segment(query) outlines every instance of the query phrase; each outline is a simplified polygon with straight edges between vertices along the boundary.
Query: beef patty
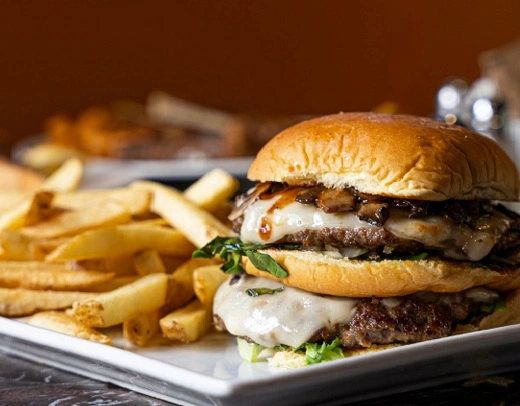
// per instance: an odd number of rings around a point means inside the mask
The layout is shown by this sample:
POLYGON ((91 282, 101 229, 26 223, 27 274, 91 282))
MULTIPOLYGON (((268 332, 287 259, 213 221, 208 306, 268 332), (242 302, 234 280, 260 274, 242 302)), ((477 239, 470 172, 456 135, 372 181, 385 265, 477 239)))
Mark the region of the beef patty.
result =
MULTIPOLYGON (((481 312, 480 304, 460 294, 447 294, 420 293, 397 298, 366 298, 360 299, 352 319, 346 323, 339 323, 330 328, 323 328, 315 332, 308 342, 331 342, 338 336, 342 347, 346 349, 365 348, 376 345, 415 343, 448 336, 452 334, 459 323, 466 322, 472 317, 478 317, 481 312)), ((225 331, 225 324, 220 316, 214 314, 214 324, 218 330, 225 331)), ((248 341, 253 341, 247 337, 242 337, 248 341)))

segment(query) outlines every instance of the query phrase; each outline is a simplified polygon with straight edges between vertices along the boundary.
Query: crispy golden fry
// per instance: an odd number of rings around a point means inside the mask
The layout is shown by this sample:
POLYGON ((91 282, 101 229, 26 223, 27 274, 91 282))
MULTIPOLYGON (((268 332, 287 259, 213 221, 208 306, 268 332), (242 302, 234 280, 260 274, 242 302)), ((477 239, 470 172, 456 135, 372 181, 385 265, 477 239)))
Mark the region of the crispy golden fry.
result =
POLYGON ((18 231, 12 230, 2 230, 0 233, 0 245, 2 248, 2 253, 1 258, 17 261, 22 261, 43 260, 44 256, 43 252, 38 246, 34 245, 29 237, 25 236, 18 231))
POLYGON ((75 269, 68 264, 58 263, 48 263, 41 261, 0 261, 0 269, 18 269, 23 268, 29 271, 38 270, 49 270, 47 269, 56 270, 71 270, 75 269))
POLYGON ((5 288, 0 288, 0 316, 15 317, 27 316, 43 310, 60 310, 71 306, 75 301, 93 298, 98 294, 96 293, 63 291, 50 291, 32 290, 20 288, 11 289, 5 288))
POLYGON ((10 209, 11 208, 20 204, 32 194, 28 191, 18 190, 4 190, 6 191, 1 191, 0 196, 0 213, 10 209))
POLYGON ((23 201, 0 214, 0 230, 7 229, 15 229, 21 227, 26 224, 26 219, 29 213, 29 219, 34 218, 34 213, 31 213, 38 205, 42 199, 46 199, 49 195, 45 193, 41 194, 37 192, 51 192, 55 193, 71 191, 76 189, 80 183, 83 172, 83 163, 78 159, 74 158, 67 161, 51 175, 43 181, 36 192, 29 194, 23 201))
POLYGON ((38 267, 25 265, 28 263, 22 261, 9 263, 0 262, 0 287, 9 288, 22 288, 38 290, 53 290, 62 291, 84 290, 89 287, 101 284, 114 278, 114 274, 96 271, 72 271, 65 268, 57 269, 51 264, 43 263, 38 267))
POLYGON ((90 292, 108 292, 119 288, 134 282, 139 279, 140 275, 124 275, 122 276, 117 276, 113 278, 108 281, 98 285, 92 286, 87 289, 90 292))
POLYGON ((43 311, 35 314, 28 319, 27 323, 34 326, 50 330, 100 343, 109 345, 113 345, 112 338, 79 322, 78 320, 64 312, 54 311, 43 311))
POLYGON ((213 302, 213 299, 218 288, 222 283, 228 279, 229 275, 225 274, 220 268, 220 265, 211 265, 200 267, 194 270, 193 276, 194 290, 195 294, 201 303, 211 307, 213 302))
POLYGON ((158 339, 188 342, 196 340, 212 327, 212 299, 218 286, 226 277, 218 267, 218 259, 191 259, 193 250, 218 235, 227 236, 234 234, 225 224, 231 197, 238 189, 238 181, 220 169, 212 171, 188 188, 185 194, 159 183, 143 181, 136 182, 129 187, 109 190, 77 190, 83 171, 83 163, 78 159, 70 159, 63 164, 36 189, 29 192, 13 192, 0 199, 0 315, 11 317, 25 316, 41 312, 30 319, 31 324, 100 342, 110 343, 110 338, 93 329, 121 324, 126 341, 142 347, 158 339))
POLYGON ((146 346, 160 331, 159 321, 160 317, 160 313, 159 308, 150 312, 142 314, 138 316, 123 322, 123 337, 129 342, 135 345, 142 347, 146 346))
POLYGON ((161 261, 164 266, 165 270, 168 274, 173 272, 187 260, 189 258, 186 256, 175 256, 169 255, 159 254, 161 261))
POLYGON ((112 291, 99 294, 96 298, 82 301, 81 300, 74 303, 72 309, 72 314, 80 321, 91 327, 107 327, 116 325, 135 317, 140 314, 152 311, 161 307, 165 304, 168 279, 168 275, 159 273, 144 276, 134 282, 112 291))
POLYGON ((130 275, 137 276, 134 266, 134 255, 133 254, 122 255, 118 255, 106 257, 75 261, 68 261, 67 264, 74 264, 74 269, 87 270, 97 270, 105 272, 113 273, 117 276, 128 276, 130 275))
POLYGON ((35 193, 28 210, 26 214, 25 213, 24 225, 31 225, 39 222, 44 220, 49 217, 52 213, 51 204, 53 200, 54 196, 54 192, 44 191, 39 191, 35 193))
POLYGON ((124 335, 127 340, 135 345, 144 346, 152 340, 160 330, 159 322, 159 318, 175 309, 180 308, 190 302, 194 296, 193 273, 196 268, 207 265, 214 260, 192 258, 186 261, 175 270, 169 278, 165 304, 161 308, 156 311, 140 315, 123 323, 123 327, 124 335))
POLYGON ((149 249, 137 253, 134 257, 134 266, 136 270, 139 275, 145 275, 153 273, 166 273, 166 269, 157 250, 153 249, 149 249))
POLYGON ((0 215, 0 230, 9 229, 16 229, 28 224, 34 223, 39 219, 48 215, 49 206, 53 196, 53 193, 40 191, 31 194, 25 199, 18 204, 4 211, 0 215))
POLYGON ((86 209, 100 205, 105 204, 110 201, 116 202, 123 206, 128 213, 133 216, 145 213, 148 211, 151 201, 151 194, 144 190, 140 190, 129 188, 115 188, 117 189, 99 190, 79 190, 74 192, 62 193, 56 194, 52 205, 71 210, 81 210, 86 209))
POLYGON ((77 234, 84 231, 109 226, 126 223, 131 220, 131 216, 123 205, 117 202, 109 201, 105 201, 93 206, 87 207, 80 210, 66 211, 45 221, 40 222, 31 226, 23 227, 20 231, 25 235, 34 239, 48 239, 77 234))
POLYGON ((166 313, 183 306, 193 299, 195 294, 194 292, 193 271, 199 267, 208 265, 215 262, 211 259, 195 258, 190 258, 177 268, 171 275, 169 279, 166 303, 163 310, 166 313))
POLYGON ((163 335, 167 338, 171 340, 187 343, 195 341, 210 330, 212 323, 212 315, 210 310, 196 299, 186 306, 170 313, 166 316, 160 319, 160 327, 163 335))
POLYGON ((69 237, 62 237, 50 239, 35 240, 23 234, 18 230, 4 230, 0 232, 0 246, 2 249, 2 254, 0 255, 0 259, 6 259, 16 261, 43 261, 48 253, 55 249, 60 245, 69 240, 69 237))
POLYGON ((82 153, 70 147, 56 144, 52 142, 43 142, 33 146, 24 152, 21 157, 21 161, 25 166, 44 174, 50 174, 57 169, 67 160, 74 157, 81 157, 82 153))
POLYGON ((128 226, 122 225, 100 229, 87 231, 76 236, 69 241, 52 252, 45 259, 49 261, 60 261, 79 260, 126 255, 147 249, 154 249, 163 254, 189 257, 195 248, 179 231, 167 227, 157 226, 128 226))
POLYGON ((66 161, 48 177, 44 181, 40 186, 38 190, 43 190, 61 193, 76 190, 80 184, 82 179, 84 167, 82 161, 77 158, 71 158, 66 161))
POLYGON ((48 254, 59 246, 69 241, 71 237, 69 236, 63 236, 54 238, 46 239, 33 239, 27 236, 23 235, 23 233, 19 231, 19 234, 25 238, 27 243, 27 250, 32 256, 33 260, 44 260, 47 254, 48 254))
POLYGON ((212 213, 220 207, 222 203, 230 199, 237 191, 239 187, 239 181, 228 173, 221 169, 217 168, 207 173, 199 179, 184 191, 184 196, 189 200, 199 207, 212 213))
POLYGON ((217 236, 230 236, 235 234, 232 230, 208 212, 198 207, 192 202, 185 198, 182 193, 177 190, 158 183, 147 181, 133 182, 132 187, 141 188, 152 191, 153 197, 152 210, 169 222, 172 226, 177 229, 189 240, 197 247, 201 247, 217 236))

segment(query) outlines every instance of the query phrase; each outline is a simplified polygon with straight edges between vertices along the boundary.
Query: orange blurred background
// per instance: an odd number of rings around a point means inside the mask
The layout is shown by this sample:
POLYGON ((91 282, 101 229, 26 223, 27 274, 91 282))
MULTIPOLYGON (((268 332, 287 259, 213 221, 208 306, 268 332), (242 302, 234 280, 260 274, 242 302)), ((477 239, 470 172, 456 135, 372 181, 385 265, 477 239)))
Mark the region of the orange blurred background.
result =
POLYGON ((397 102, 400 112, 427 115, 433 113, 435 93, 444 80, 453 75, 473 80, 479 76, 478 57, 482 52, 510 42, 519 36, 520 2, 499 0, 491 1, 390 1, 352 2, 335 0, 313 1, 232 1, 38 0, 0 0, 2 20, 0 27, 0 142, 4 154, 20 138, 41 131, 43 120, 55 113, 75 114, 87 107, 124 99, 143 102, 151 91, 162 90, 192 101, 234 112, 249 112, 269 114, 319 114, 353 110, 368 110, 385 101, 397 102))

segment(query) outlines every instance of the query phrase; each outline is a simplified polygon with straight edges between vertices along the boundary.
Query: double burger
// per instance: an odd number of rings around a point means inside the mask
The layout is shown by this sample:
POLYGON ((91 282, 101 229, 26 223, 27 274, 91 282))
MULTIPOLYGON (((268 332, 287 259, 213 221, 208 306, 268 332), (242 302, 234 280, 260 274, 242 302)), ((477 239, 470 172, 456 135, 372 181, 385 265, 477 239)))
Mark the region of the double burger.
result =
POLYGON ((343 113, 303 121, 279 133, 261 149, 249 169, 248 176, 257 186, 238 198, 230 218, 237 236, 216 239, 201 250, 206 255, 218 255, 227 261, 222 268, 233 275, 218 289, 213 306, 215 326, 238 337, 242 353, 252 361, 264 350, 280 365, 294 362, 313 363, 353 353, 436 339, 459 333, 501 326, 520 322, 520 217, 505 202, 518 200, 520 184, 517 167, 494 140, 461 127, 419 117, 370 113, 343 113))

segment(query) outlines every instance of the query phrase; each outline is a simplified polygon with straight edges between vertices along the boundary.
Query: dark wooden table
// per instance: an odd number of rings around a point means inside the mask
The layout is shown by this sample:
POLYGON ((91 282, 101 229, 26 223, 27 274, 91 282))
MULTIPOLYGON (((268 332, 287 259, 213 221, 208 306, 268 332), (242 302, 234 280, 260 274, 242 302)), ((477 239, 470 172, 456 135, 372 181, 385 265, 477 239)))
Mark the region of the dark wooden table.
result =
MULTIPOLYGON (((77 406, 147 405, 162 406, 169 403, 101 382, 96 381, 49 367, 10 356, 0 351, 0 405, 38 406, 42 405, 77 406)), ((517 371, 434 387, 355 403, 356 406, 425 405, 482 405, 507 406, 520 405, 520 366, 517 371)))

